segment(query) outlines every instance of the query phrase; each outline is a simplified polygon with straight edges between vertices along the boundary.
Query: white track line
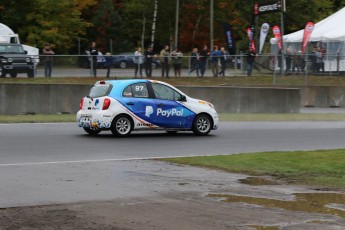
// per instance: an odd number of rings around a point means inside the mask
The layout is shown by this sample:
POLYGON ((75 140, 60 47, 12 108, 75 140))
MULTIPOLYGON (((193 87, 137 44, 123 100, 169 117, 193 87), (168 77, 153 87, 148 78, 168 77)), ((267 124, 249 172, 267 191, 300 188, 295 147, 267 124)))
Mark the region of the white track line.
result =
POLYGON ((157 157, 137 158, 130 158, 110 159, 103 159, 85 160, 65 161, 60 161, 42 162, 38 162, 18 163, 14 163, 0 164, 0 167, 19 166, 29 166, 40 165, 59 164, 65 164, 82 163, 86 163, 105 162, 112 162, 127 161, 146 160, 152 160, 159 159, 168 158, 187 157, 185 156, 167 156, 165 157, 157 157))

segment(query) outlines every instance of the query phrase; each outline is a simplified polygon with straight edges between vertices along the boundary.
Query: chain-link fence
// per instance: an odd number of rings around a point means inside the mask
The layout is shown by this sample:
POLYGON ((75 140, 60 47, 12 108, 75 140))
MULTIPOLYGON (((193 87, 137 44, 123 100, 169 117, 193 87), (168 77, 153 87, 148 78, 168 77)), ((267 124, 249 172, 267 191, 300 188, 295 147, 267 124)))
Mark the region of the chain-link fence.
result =
MULTIPOLYGON (((220 58, 216 61, 210 56, 207 58, 205 63, 200 59, 195 62, 191 61, 192 57, 187 55, 182 56, 177 59, 170 56, 168 64, 165 64, 159 56, 155 56, 149 64, 146 60, 143 64, 136 64, 134 56, 132 53, 117 55, 100 55, 92 59, 90 55, 54 55, 51 62, 52 70, 51 77, 94 77, 94 72, 93 70, 96 66, 96 77, 106 77, 109 72, 109 77, 135 77, 135 73, 137 68, 137 77, 148 77, 147 70, 152 69, 151 77, 162 77, 162 70, 168 70, 169 77, 202 77, 247 77, 248 58, 244 52, 238 55, 230 55, 220 58), (225 60, 220 59, 225 58, 225 60)), ((337 76, 345 73, 345 57, 338 55, 325 55, 322 59, 318 59, 312 55, 295 54, 293 55, 256 55, 251 76, 255 77, 266 76, 272 76, 273 82, 276 77, 283 76, 337 76)), ((41 55, 38 57, 34 57, 36 65, 35 77, 45 77, 46 73, 45 69, 49 67, 46 60, 47 56, 41 55)), ((26 74, 19 73, 16 77, 26 77, 26 74)), ((5 76, 10 78, 10 75, 5 76)))

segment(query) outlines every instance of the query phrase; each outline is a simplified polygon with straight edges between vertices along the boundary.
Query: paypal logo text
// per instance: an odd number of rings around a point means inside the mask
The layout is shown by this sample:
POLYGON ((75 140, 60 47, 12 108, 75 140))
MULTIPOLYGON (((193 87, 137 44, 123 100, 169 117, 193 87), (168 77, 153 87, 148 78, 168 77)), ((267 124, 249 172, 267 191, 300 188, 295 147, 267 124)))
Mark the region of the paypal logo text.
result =
POLYGON ((168 117, 173 116, 183 116, 183 109, 178 110, 175 108, 174 108, 170 110, 164 110, 160 108, 158 108, 157 111, 157 116, 161 115, 162 116, 168 117))

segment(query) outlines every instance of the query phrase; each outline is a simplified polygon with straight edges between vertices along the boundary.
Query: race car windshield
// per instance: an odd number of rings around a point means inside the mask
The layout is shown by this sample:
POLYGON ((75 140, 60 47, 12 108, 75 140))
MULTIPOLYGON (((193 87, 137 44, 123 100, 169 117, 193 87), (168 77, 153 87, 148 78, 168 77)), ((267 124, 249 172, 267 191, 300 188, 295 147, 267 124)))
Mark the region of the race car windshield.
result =
POLYGON ((102 97, 108 95, 108 94, 111 89, 111 85, 103 84, 101 85, 96 85, 93 87, 92 87, 88 96, 88 97, 93 98, 102 97))

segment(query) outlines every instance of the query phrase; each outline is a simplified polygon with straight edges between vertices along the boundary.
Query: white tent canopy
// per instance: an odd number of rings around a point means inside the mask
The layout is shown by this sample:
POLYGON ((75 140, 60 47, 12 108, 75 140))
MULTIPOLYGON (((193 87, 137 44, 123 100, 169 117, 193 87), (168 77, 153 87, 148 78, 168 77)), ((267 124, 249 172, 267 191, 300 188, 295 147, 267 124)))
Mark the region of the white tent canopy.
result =
MULTIPOLYGON (((345 31, 344 27, 345 17, 345 7, 330 16, 315 24, 315 26, 310 38, 310 42, 320 42, 318 41, 324 42, 341 41, 345 41, 345 31)), ((304 29, 303 29, 285 36, 284 35, 283 42, 302 42, 303 39, 304 29)))
MULTIPOLYGON (((326 48, 327 52, 327 55, 325 59, 325 69, 332 71, 345 71, 345 29, 344 25, 345 19, 345 7, 340 10, 326 18, 315 24, 314 30, 312 31, 309 42, 313 43, 318 46, 326 48)), ((293 50, 301 50, 302 42, 303 42, 304 28, 288 35, 283 35, 283 41, 284 47, 289 47, 293 50)), ((271 37, 270 42, 273 45, 277 44, 277 39, 271 37)))

